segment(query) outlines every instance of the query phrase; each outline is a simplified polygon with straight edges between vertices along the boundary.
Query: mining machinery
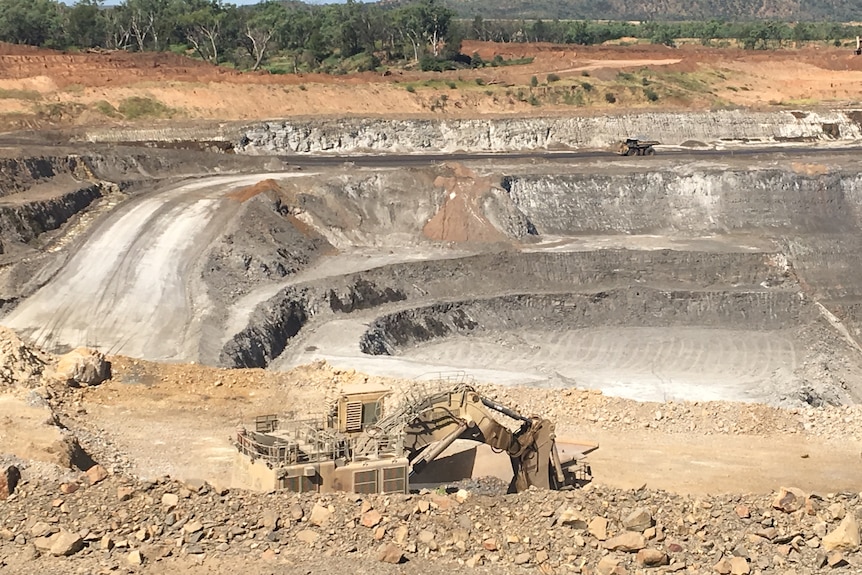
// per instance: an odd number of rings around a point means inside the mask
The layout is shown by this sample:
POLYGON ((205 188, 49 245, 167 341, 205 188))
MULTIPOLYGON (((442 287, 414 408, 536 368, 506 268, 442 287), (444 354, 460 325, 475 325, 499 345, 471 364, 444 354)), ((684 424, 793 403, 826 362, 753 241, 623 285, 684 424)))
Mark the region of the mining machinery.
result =
POLYGON ((628 138, 624 141, 620 142, 617 149, 617 154, 625 156, 643 156, 645 155, 650 156, 655 154, 655 150, 654 146, 661 143, 657 141, 646 140, 641 138, 628 138))
POLYGON ((364 386, 346 387, 333 403, 327 416, 319 420, 300 420, 269 415, 255 418, 254 430, 240 426, 233 441, 237 451, 235 482, 250 488, 263 490, 284 489, 297 492, 313 492, 402 493, 410 490, 410 481, 447 451, 456 441, 465 440, 488 445, 493 451, 507 454, 513 470, 508 492, 520 492, 532 487, 548 489, 570 489, 591 480, 591 471, 583 457, 598 445, 580 443, 562 457, 557 445, 553 422, 537 416, 525 416, 484 396, 467 382, 448 386, 445 381, 435 389, 418 384, 409 390, 392 410, 384 412, 384 401, 392 395, 389 389, 364 386))

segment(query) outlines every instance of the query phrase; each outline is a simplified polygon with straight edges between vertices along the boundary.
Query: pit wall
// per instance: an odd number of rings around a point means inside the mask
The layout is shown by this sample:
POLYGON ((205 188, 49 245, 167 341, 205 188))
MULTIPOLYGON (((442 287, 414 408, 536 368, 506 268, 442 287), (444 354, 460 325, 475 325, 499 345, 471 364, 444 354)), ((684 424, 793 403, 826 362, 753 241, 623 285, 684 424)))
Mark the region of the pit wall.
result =
POLYGON ((769 330, 782 329, 813 321, 817 318, 816 309, 796 293, 786 291, 766 292, 733 292, 667 291, 638 287, 594 293, 552 294, 525 294, 433 304, 381 316, 371 324, 360 340, 360 348, 365 353, 375 355, 393 355, 401 348, 448 336, 488 330, 540 329, 567 330, 599 326, 644 327, 697 326, 738 328, 742 324, 749 330, 769 330))
POLYGON ((712 253, 677 251, 601 250, 594 252, 528 253, 514 252, 477 255, 463 258, 399 263, 362 272, 294 285, 284 289, 255 309, 246 328, 233 336, 222 348, 218 363, 231 367, 264 367, 281 353, 307 323, 318 317, 380 309, 381 314, 393 307, 417 307, 430 300, 459 298, 464 294, 475 296, 548 291, 574 291, 578 289, 616 289, 635 283, 674 289, 695 285, 700 288, 759 289, 765 284, 795 291, 797 286, 778 255, 769 253, 712 253))
MULTIPOLYGON (((522 150, 589 149, 604 149, 627 137, 641 136, 657 140, 666 145, 680 145, 692 142, 711 144, 727 141, 772 143, 792 141, 862 141, 862 110, 823 112, 768 112, 722 111, 695 113, 647 113, 607 116, 534 118, 390 120, 361 118, 286 120, 270 121, 244 127, 234 148, 237 153, 256 154, 325 153, 342 154, 354 153, 468 152, 501 152, 522 150)), ((128 133, 124 139, 129 140, 134 134, 128 133)))
POLYGON ((862 174, 837 172, 814 175, 801 174, 788 169, 745 170, 741 171, 706 169, 690 172, 684 167, 676 171, 656 171, 609 175, 589 174, 536 175, 508 177, 502 183, 515 204, 540 234, 621 233, 672 233, 679 235, 756 230, 761 233, 838 233, 858 230, 862 217, 862 174))
POLYGON ((4 175, 0 181, 0 198, 25 191, 37 184, 48 181, 57 176, 64 175, 72 175, 84 180, 90 171, 83 159, 76 156, 46 156, 44 157, 30 157, 0 158, 0 174, 4 175))
POLYGON ((56 230, 74 216, 88 207, 104 194, 100 185, 82 183, 80 187, 55 197, 19 204, 6 204, 0 198, 0 254, 7 254, 11 246, 25 244, 35 239, 45 232, 56 230))

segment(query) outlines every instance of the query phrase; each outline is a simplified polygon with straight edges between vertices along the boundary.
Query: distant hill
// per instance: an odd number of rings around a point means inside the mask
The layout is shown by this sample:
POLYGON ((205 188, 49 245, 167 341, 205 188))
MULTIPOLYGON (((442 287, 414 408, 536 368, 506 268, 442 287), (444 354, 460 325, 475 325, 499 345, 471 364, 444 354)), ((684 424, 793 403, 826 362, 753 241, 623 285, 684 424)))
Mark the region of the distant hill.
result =
POLYGON ((862 21, 862 3, 858 0, 590 0, 440 0, 463 18, 472 18, 479 15, 486 19, 538 19, 647 20, 669 21, 721 19, 731 21, 761 20, 802 21, 828 21, 841 22, 862 21))

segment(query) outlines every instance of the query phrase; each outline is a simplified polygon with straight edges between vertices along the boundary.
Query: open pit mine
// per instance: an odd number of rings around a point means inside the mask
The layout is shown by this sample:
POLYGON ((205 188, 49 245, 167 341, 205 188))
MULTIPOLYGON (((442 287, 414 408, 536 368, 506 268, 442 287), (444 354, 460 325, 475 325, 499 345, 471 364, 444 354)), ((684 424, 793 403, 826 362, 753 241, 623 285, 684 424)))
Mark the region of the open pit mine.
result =
POLYGON ((858 519, 862 510, 862 168, 862 110, 839 111, 659 113, 607 117, 462 120, 291 120, 174 128, 91 130, 5 139, 0 153, 0 301, 6 393, 0 414, 26 414, 41 440, 5 422, 0 437, 23 448, 1 456, 0 570, 36 565, 45 572, 191 568, 204 572, 278 564, 282 572, 329 572, 364 565, 388 574, 391 562, 432 573, 468 568, 479 573, 638 573, 642 572, 795 573, 861 569, 858 519), (473 458, 461 477, 422 481, 425 491, 410 490, 414 459, 427 447, 428 405, 453 418, 418 461, 458 456, 445 450, 466 437, 510 453, 515 469, 482 468, 473 458), (591 481, 576 481, 558 460, 554 438, 590 443, 591 481), (656 144, 651 155, 618 155, 618 142, 644 136, 656 144), (455 377, 462 383, 441 395, 416 396, 416 389, 455 377), (364 449, 388 456, 373 464, 351 455, 360 430, 364 449), (408 402, 388 420, 378 404, 391 394, 408 402), (517 420, 509 432, 482 422, 487 412, 517 420), (323 475, 322 464, 358 469, 355 475, 323 475), (71 351, 84 359, 71 372, 57 363, 71 351), (542 473, 530 475, 531 449, 541 450, 542 473), (313 431, 283 423, 328 418, 313 431), (387 441, 371 432, 386 420, 387 441))

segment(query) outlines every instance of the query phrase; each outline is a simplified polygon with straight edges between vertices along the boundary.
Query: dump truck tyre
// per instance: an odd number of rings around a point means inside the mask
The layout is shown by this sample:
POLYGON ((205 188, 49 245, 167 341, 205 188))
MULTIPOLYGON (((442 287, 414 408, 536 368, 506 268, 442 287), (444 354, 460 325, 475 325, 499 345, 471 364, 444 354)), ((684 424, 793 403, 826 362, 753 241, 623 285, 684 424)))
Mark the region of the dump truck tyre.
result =
POLYGON ((645 152, 646 155, 651 156, 655 155, 655 150, 653 147, 649 147, 645 152))

